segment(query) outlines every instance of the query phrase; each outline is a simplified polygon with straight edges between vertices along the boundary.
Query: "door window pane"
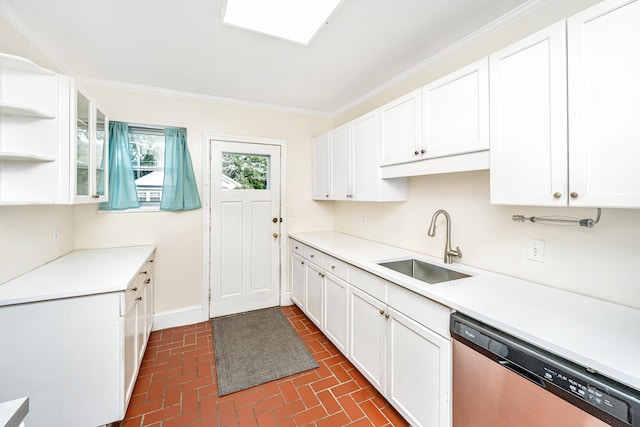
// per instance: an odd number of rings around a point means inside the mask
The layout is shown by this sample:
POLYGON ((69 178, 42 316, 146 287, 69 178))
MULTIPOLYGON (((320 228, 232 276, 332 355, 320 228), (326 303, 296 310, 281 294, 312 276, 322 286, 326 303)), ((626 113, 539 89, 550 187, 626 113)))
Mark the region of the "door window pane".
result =
POLYGON ((267 190, 270 186, 269 178, 270 160, 270 156, 240 154, 230 153, 222 153, 222 190, 267 190))

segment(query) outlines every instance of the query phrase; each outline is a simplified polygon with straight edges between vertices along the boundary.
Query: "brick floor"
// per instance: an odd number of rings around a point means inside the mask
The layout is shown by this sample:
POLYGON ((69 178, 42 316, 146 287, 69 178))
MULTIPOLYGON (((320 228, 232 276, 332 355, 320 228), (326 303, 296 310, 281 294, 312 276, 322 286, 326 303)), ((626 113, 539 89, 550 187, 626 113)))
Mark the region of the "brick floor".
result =
POLYGON ((303 426, 330 427, 347 426, 356 427, 409 426, 406 422, 300 310, 296 306, 282 307, 283 312, 319 364, 318 368, 221 397, 217 389, 211 322, 152 332, 125 418, 119 427, 170 427, 223 426, 298 427, 303 426))

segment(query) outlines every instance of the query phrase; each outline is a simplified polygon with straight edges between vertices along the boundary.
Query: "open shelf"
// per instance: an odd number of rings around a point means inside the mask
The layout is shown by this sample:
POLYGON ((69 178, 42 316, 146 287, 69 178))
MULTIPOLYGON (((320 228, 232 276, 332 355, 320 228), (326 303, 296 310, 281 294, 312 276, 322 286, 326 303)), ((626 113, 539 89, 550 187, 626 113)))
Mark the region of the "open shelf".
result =
POLYGON ((56 74, 52 71, 37 65, 28 59, 4 53, 0 53, 0 68, 4 68, 45 75, 53 75, 56 74))
POLYGON ((50 156, 46 156, 30 154, 26 153, 4 152, 0 151, 0 161, 4 160, 9 161, 35 162, 54 162, 57 158, 50 156))
POLYGON ((57 115, 43 111, 35 109, 30 107, 12 104, 0 103, 0 114, 27 117, 37 118, 44 119, 55 119, 57 115))

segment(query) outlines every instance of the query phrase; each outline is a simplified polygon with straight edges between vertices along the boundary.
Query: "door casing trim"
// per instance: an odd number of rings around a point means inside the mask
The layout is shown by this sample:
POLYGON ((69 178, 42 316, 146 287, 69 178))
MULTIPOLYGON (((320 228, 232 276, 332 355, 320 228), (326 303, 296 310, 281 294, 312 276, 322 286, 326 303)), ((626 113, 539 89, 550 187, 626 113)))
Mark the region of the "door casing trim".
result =
POLYGON ((203 137, 203 156, 202 189, 203 211, 203 242, 202 311, 202 321, 210 320, 210 282, 211 274, 210 267, 211 247, 210 234, 212 218, 211 187, 211 146, 214 141, 276 145, 280 147, 280 214, 283 219, 280 230, 280 296, 279 300, 281 305, 289 305, 290 295, 287 286, 286 252, 287 246, 286 215, 287 211, 286 188, 286 162, 287 158, 286 147, 287 140, 256 137, 221 134, 204 132, 203 137))

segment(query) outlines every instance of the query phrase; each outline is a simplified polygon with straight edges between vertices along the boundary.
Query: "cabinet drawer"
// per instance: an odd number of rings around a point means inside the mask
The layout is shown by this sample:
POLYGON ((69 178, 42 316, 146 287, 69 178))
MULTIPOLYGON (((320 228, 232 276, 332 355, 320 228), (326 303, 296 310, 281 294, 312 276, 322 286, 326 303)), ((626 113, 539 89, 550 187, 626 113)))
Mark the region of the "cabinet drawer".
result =
POLYGON ((315 249, 305 245, 304 248, 304 257, 308 259, 310 261, 318 265, 318 266, 322 266, 323 253, 315 249))
POLYGON ((120 315, 122 316, 126 314, 130 307, 143 293, 144 287, 150 283, 152 279, 153 269, 152 260, 149 260, 137 274, 133 277, 126 290, 121 293, 120 315))
POLYGON ((386 292, 387 286, 385 280, 356 267, 351 267, 349 270, 349 282, 353 285, 372 296, 381 301, 386 303, 386 292))
POLYGON ((299 242, 295 240, 291 239, 290 242, 290 250, 295 253, 299 255, 304 256, 304 251, 305 245, 304 245, 299 242))
POLYGON ((349 265, 346 263, 338 259, 328 255, 324 253, 323 258, 323 269, 328 272, 348 282, 348 275, 349 265))
POLYGON ((448 339, 450 338, 449 325, 449 317, 451 313, 451 309, 432 300, 417 294, 401 286, 390 283, 387 290, 387 304, 412 319, 442 336, 448 339))

